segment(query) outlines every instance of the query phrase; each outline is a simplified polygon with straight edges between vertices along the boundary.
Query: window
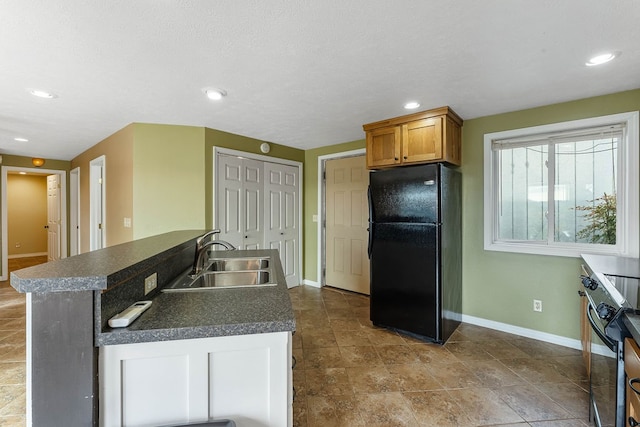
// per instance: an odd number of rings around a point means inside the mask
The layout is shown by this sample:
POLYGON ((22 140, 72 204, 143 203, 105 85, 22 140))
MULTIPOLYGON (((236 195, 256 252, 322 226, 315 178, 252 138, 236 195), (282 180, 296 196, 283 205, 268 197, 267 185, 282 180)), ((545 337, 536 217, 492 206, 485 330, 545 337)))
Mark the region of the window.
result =
POLYGON ((638 197, 639 188, 638 111, 582 120, 488 134, 484 138, 485 189, 484 202, 484 248, 488 250, 567 256, 578 256, 582 253, 599 253, 638 257, 638 197))

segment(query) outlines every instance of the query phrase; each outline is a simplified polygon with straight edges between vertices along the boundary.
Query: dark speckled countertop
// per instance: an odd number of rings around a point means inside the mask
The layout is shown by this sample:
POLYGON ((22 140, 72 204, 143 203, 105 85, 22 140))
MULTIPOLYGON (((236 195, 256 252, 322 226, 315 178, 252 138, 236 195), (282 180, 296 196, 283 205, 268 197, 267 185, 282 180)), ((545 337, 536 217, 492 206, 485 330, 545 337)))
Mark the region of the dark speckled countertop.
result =
POLYGON ((251 287, 228 289, 213 289, 200 291, 160 293, 154 298, 152 306, 127 328, 106 328, 96 338, 96 346, 108 345, 238 335, 256 334, 273 332, 294 331, 296 327, 295 318, 277 250, 245 250, 241 251, 216 251, 216 257, 236 257, 240 256, 257 257, 269 256, 276 261, 273 265, 276 276, 277 286, 251 287))
POLYGON ((94 342, 96 346, 263 333, 290 331, 295 331, 295 319, 277 250, 258 250, 216 251, 216 256, 223 257, 249 256, 254 257, 271 256, 277 286, 220 289, 174 293, 155 292, 149 295, 153 305, 127 328, 112 329, 106 325, 106 319, 102 319, 102 308, 99 302, 104 293, 126 288, 132 279, 145 274, 160 263, 170 263, 176 253, 192 250, 196 238, 206 230, 188 230, 171 232, 130 242, 16 271, 11 274, 11 284, 18 292, 44 294, 59 292, 94 292, 95 314, 94 342))
POLYGON ((143 270, 147 268, 144 262, 169 248, 179 250, 181 244, 186 244, 203 234, 206 230, 187 230, 185 231, 176 231, 137 240, 35 266, 20 270, 11 273, 11 285, 19 292, 25 293, 32 292, 42 293, 68 291, 102 290, 115 286, 130 275, 135 274, 135 270, 143 270))

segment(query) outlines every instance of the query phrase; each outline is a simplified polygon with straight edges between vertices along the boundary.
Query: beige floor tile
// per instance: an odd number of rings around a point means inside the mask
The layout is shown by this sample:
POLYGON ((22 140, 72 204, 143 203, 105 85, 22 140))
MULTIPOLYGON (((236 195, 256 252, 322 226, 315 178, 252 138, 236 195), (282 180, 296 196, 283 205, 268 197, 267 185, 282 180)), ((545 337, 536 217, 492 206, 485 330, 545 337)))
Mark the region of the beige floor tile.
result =
POLYGON ((446 389, 451 389, 475 387, 482 387, 483 385, 481 380, 469 369, 461 362, 441 365, 427 365, 428 370, 438 382, 446 389))
POLYGON ((419 362, 419 358, 409 345, 393 345, 389 346, 378 346, 374 347, 385 365, 402 364, 415 363, 419 362))
POLYGON ((343 395, 352 395, 353 391, 346 368, 329 368, 325 369, 305 369, 306 393, 307 397, 318 396, 343 395))
POLYGON ((464 363, 467 368, 469 368, 482 383, 486 387, 500 387, 504 386, 517 385, 522 383, 523 379, 508 368, 498 360, 473 360, 464 363))
POLYGON ((398 426, 415 427, 417 423, 409 402, 401 393, 385 393, 383 394, 370 394, 357 396, 357 405, 359 409, 360 415, 367 427, 381 427, 398 426))
POLYGON ((310 397, 307 400, 308 416, 308 425, 311 427, 325 427, 329 426, 342 427, 363 427, 367 426, 362 419, 357 408, 357 399, 351 395, 334 395, 332 396, 310 397))
POLYGON ((519 385, 498 388, 493 391, 527 422, 534 421, 543 421, 572 418, 570 413, 553 400, 532 385, 527 386, 519 385))
POLYGON ((364 366, 358 367, 346 368, 350 382, 356 394, 360 394, 383 393, 399 391, 399 386, 396 380, 384 366, 364 366))
POLYGON ((515 412, 510 406, 500 399, 488 388, 471 388, 467 389, 462 389, 450 390, 449 393, 455 400, 457 400, 471 421, 471 425, 486 425, 511 423, 524 421, 522 417, 515 412))
POLYGON ((570 380, 562 370, 558 369, 551 359, 547 358, 546 359, 532 358, 527 358, 525 359, 505 359, 500 361, 506 366, 514 372, 531 383, 556 383, 569 382, 570 380))
POLYGON ((303 351, 305 367, 308 369, 337 368, 345 367, 345 361, 344 363, 339 347, 333 347, 322 348, 318 347, 312 347, 303 351))
POLYGON ((440 389, 442 388, 441 384, 436 380, 425 365, 421 363, 410 363, 412 364, 388 365, 386 367, 390 374, 397 382, 399 388, 401 392, 414 391, 422 391, 440 389))
POLYGON ((346 367, 376 366, 384 364, 382 360, 373 346, 344 346, 339 348, 346 367))
POLYGON ((451 427, 468 426, 472 425, 470 420, 457 400, 452 397, 447 391, 440 390, 434 391, 412 392, 403 393, 403 396, 410 402, 414 416, 419 426, 424 427, 451 427))
POLYGON ((370 346, 371 342, 368 336, 364 331, 361 326, 358 330, 342 330, 334 329, 334 333, 338 346, 370 346))

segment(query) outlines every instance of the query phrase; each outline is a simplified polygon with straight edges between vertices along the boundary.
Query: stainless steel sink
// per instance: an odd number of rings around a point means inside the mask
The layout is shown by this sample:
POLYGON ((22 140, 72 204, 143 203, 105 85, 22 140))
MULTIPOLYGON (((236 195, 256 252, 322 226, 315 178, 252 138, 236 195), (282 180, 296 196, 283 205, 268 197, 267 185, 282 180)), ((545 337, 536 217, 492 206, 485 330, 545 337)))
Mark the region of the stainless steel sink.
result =
POLYGON ((197 276, 189 282, 178 282, 175 287, 171 285, 163 289, 164 292, 172 292, 193 291, 213 289, 264 286, 275 286, 276 283, 270 283, 270 272, 266 270, 257 270, 253 271, 209 271, 197 276))
POLYGON ((215 258, 210 260, 211 264, 207 267, 206 271, 245 271, 264 270, 269 268, 270 264, 270 258, 215 258))

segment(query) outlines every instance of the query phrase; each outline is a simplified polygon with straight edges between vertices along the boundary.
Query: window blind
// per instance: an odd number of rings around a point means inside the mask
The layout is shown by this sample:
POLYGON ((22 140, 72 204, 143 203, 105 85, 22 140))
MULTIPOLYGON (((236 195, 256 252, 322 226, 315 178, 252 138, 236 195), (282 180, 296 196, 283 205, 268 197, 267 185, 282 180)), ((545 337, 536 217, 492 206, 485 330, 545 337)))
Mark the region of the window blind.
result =
POLYGON ((592 140, 616 138, 621 138, 626 124, 620 123, 609 125, 569 131, 530 135, 491 141, 491 147, 492 151, 496 151, 534 146, 572 142, 580 140, 592 140))

